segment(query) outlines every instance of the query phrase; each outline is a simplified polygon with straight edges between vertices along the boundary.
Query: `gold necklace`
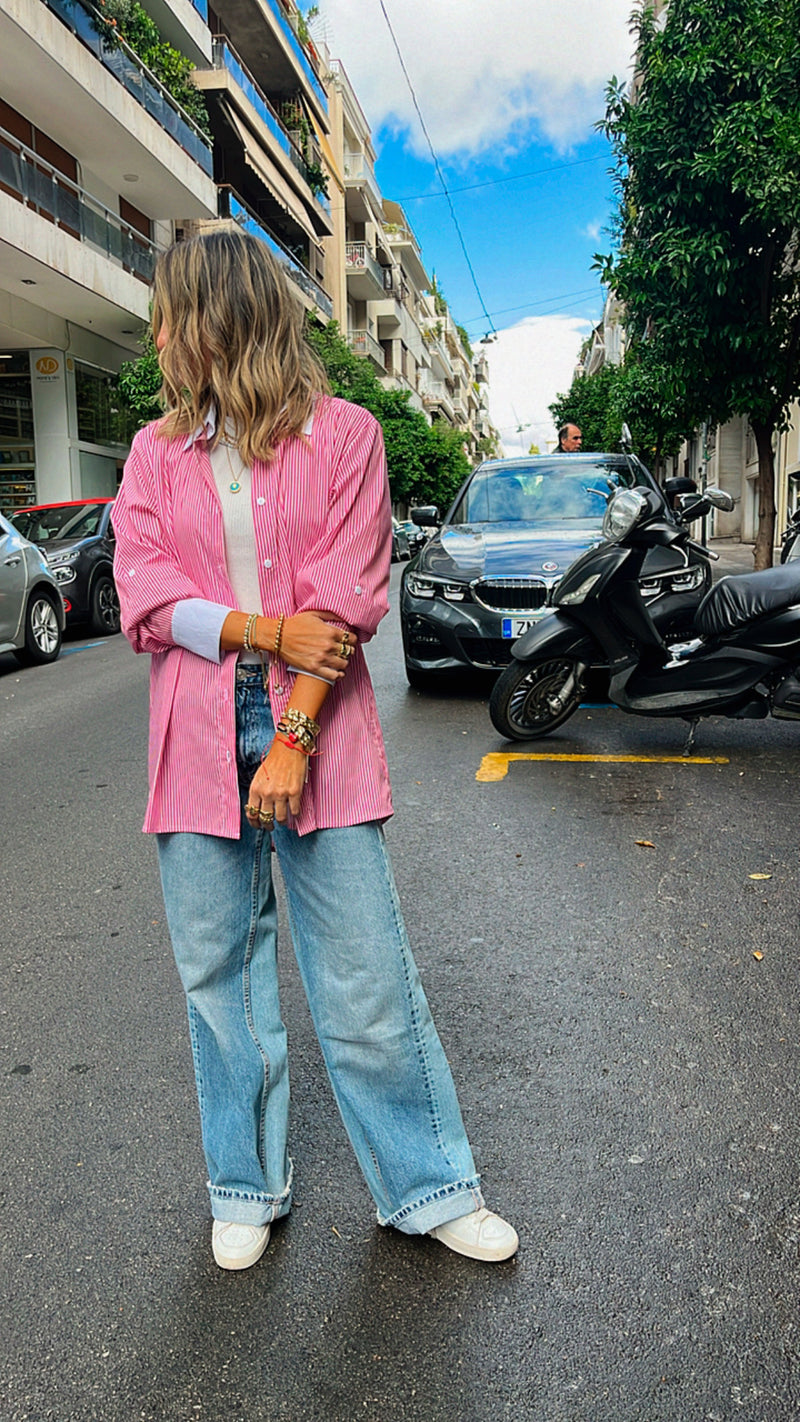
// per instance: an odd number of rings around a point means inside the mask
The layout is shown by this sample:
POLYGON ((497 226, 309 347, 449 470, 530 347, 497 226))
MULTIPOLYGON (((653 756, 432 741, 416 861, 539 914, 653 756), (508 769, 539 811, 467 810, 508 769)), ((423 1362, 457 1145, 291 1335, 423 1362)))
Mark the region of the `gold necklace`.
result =
POLYGON ((230 474, 231 474, 231 481, 228 486, 231 493, 235 494, 241 491, 242 485, 241 480, 237 478, 233 466, 230 454, 230 448, 228 442, 223 439, 222 443, 225 450, 230 474))

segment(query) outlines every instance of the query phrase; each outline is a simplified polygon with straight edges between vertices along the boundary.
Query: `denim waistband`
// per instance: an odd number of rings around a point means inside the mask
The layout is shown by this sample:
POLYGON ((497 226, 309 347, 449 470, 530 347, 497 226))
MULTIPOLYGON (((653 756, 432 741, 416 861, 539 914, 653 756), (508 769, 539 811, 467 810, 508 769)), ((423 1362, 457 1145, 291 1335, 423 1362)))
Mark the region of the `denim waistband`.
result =
POLYGON ((260 681, 262 677, 262 670, 260 664, 254 663, 238 663, 236 670, 236 682, 246 682, 255 678, 260 681))

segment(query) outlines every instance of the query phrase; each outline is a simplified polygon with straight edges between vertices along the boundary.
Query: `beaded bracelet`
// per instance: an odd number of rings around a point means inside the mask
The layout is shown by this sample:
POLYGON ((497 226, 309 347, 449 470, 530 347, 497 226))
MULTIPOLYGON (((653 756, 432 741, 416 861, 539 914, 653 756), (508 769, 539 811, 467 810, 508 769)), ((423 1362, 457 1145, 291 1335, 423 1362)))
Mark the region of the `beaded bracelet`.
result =
POLYGON ((257 613, 252 613, 248 616, 243 633, 243 649, 251 653, 255 653, 257 649, 252 640, 252 635, 255 629, 257 618, 257 613))
POLYGON ((281 643, 285 618, 285 614, 281 613, 279 617, 275 636, 274 655, 277 659, 280 655, 281 643))
POLYGON ((304 728, 294 726, 280 719, 277 726, 276 731, 287 737, 307 754, 313 754, 315 747, 316 738, 304 728))

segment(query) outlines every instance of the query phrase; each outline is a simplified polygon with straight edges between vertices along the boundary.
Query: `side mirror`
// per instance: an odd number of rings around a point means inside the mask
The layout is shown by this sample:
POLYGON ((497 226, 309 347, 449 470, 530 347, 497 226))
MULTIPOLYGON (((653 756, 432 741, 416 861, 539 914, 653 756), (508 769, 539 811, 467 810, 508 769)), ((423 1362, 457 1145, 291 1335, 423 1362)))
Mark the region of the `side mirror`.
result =
POLYGON ((671 505, 678 495, 697 494, 697 485, 695 481, 685 476, 677 476, 666 480, 663 486, 663 492, 671 505))
POLYGON ((438 528, 441 522, 439 512, 437 506, 424 506, 417 508, 412 508, 409 515, 412 521, 419 526, 438 528))
POLYGON ((704 492, 704 497, 713 507, 723 511, 729 512, 733 510, 735 506, 735 499, 730 493, 715 486, 708 486, 704 492))

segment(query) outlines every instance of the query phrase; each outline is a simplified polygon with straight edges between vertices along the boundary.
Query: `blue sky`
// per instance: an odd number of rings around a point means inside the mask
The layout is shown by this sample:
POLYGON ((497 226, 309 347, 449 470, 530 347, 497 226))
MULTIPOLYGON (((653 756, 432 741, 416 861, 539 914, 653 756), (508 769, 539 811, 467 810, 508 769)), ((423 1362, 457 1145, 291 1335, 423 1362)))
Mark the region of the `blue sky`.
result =
POLYGON ((607 249, 612 203, 609 149, 592 124, 602 115, 604 88, 610 76, 626 77, 630 71, 629 0, 454 0, 320 0, 320 15, 313 25, 348 73, 371 127, 377 155, 377 176, 383 195, 401 202, 420 243, 426 270, 435 271, 455 318, 475 342, 488 327, 387 23, 388 17, 447 184, 480 291, 499 338, 485 348, 490 364, 490 408, 508 454, 520 452, 536 441, 544 452, 554 435, 546 404, 569 385, 581 340, 603 311, 601 287, 590 269, 593 252, 607 249))

